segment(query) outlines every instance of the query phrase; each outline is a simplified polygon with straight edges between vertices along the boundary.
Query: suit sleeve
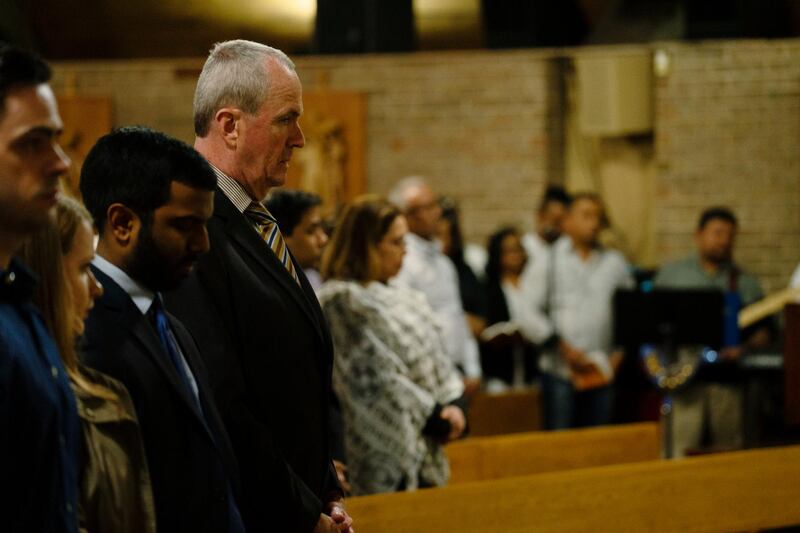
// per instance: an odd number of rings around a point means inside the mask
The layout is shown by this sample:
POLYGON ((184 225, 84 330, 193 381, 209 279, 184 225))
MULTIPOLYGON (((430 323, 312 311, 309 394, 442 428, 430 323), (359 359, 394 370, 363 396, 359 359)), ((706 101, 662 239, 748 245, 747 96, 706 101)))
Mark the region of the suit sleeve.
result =
POLYGON ((243 504, 245 521, 249 529, 262 529, 268 525, 275 527, 277 520, 283 527, 278 530, 295 531, 313 531, 324 505, 317 496, 294 472, 284 457, 272 434, 277 428, 269 428, 253 413, 247 400, 247 385, 241 370, 237 346, 230 332, 238 331, 231 319, 235 314, 229 308, 234 297, 222 281, 226 275, 219 258, 207 256, 198 269, 182 286, 180 290, 169 295, 167 301, 169 310, 180 318, 197 342, 208 372, 218 409, 221 414, 239 462, 244 492, 243 504))

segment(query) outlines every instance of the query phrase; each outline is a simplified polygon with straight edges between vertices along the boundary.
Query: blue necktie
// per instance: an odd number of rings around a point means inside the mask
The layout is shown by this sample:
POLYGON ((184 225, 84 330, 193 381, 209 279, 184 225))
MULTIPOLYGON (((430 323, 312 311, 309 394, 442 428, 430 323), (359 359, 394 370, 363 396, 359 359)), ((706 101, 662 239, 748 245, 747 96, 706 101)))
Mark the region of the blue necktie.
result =
POLYGON ((162 344, 180 380, 190 395, 195 401, 196 406, 202 411, 199 400, 191 384, 184 365, 181 359, 180 352, 170 326, 159 295, 157 295, 151 307, 152 318, 162 344))
MULTIPOLYGON (((193 399, 204 421, 207 425, 198 394, 192 386, 181 358, 178 346, 170 327, 168 319, 164 310, 160 295, 157 294, 151 307, 152 318, 161 341, 181 381, 193 399)), ((244 525, 229 482, 226 481, 228 497, 229 533, 246 533, 244 525)))

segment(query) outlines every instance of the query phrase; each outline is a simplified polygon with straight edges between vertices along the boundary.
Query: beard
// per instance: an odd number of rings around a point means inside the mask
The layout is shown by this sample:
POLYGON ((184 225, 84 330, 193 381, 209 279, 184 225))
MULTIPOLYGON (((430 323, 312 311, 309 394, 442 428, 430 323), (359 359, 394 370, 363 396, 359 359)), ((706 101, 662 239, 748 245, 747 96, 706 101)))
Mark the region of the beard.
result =
POLYGON ((732 251, 728 249, 714 249, 706 252, 705 256, 705 260, 709 262, 714 264, 721 265, 731 262, 732 258, 732 251))
POLYGON ((176 264, 180 262, 163 251, 153 235, 151 224, 144 222, 139 233, 139 238, 125 269, 131 278, 141 283, 149 289, 155 292, 169 291, 178 287, 185 277, 179 270, 176 264))

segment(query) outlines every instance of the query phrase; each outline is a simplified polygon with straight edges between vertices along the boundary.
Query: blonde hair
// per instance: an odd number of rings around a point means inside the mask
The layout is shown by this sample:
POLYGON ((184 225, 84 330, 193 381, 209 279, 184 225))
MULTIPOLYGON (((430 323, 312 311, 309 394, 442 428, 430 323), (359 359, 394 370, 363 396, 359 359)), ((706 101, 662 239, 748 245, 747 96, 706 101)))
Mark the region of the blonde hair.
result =
POLYGON ((79 201, 62 194, 59 198, 56 209, 56 217, 26 242, 19 254, 21 258, 39 277, 39 283, 32 299, 39 308, 46 326, 53 336, 61 358, 69 376, 78 388, 90 394, 112 401, 119 401, 118 396, 111 391, 86 379, 79 370, 77 348, 77 337, 73 326, 78 317, 75 316, 70 285, 65 273, 64 256, 71 250, 77 229, 82 222, 87 222, 92 225, 91 215, 79 201))
POLYGON ((365 195, 358 198, 346 207, 342 215, 322 258, 321 273, 324 279, 352 280, 362 282, 377 280, 380 276, 381 268, 377 247, 396 218, 402 214, 397 207, 383 198, 372 195, 365 195))

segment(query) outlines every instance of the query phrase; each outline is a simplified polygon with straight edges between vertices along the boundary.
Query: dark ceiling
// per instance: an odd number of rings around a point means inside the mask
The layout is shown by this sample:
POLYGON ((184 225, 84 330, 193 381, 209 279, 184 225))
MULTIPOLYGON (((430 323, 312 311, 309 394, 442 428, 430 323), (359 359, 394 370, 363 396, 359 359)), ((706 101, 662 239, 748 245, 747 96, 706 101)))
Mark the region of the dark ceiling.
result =
POLYGON ((213 42, 233 38, 247 38, 271 44, 293 54, 316 53, 352 53, 452 49, 506 48, 713 38, 784 37, 800 35, 800 0, 309 0, 139 0, 133 3, 116 0, 1 0, 0 5, 0 38, 37 49, 49 59, 78 59, 204 56, 213 42))

